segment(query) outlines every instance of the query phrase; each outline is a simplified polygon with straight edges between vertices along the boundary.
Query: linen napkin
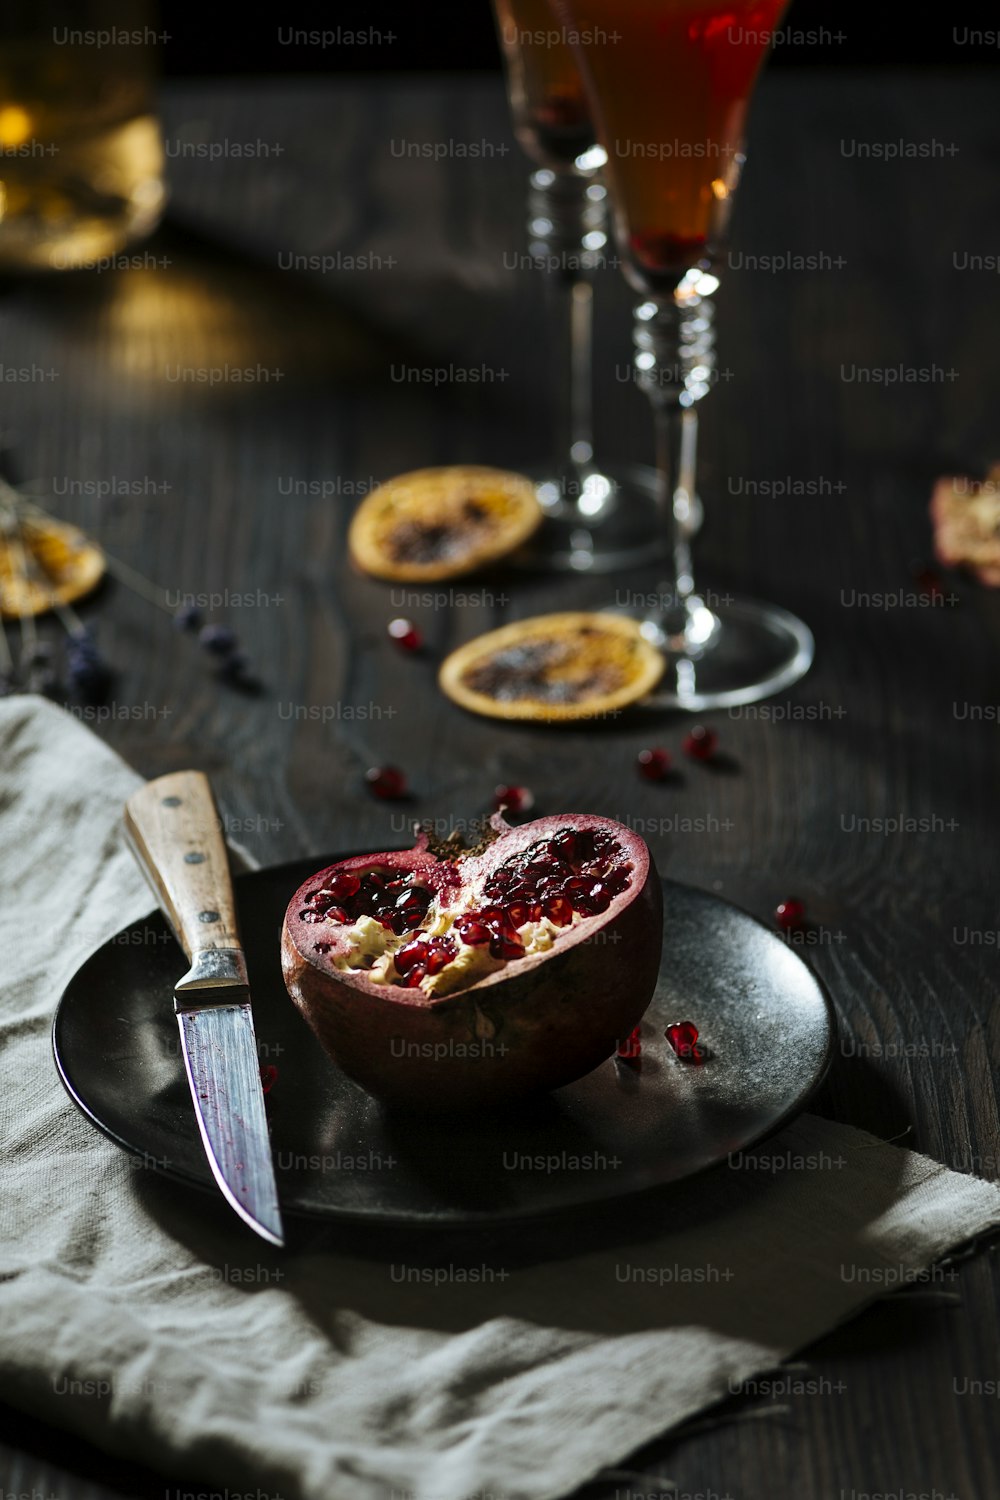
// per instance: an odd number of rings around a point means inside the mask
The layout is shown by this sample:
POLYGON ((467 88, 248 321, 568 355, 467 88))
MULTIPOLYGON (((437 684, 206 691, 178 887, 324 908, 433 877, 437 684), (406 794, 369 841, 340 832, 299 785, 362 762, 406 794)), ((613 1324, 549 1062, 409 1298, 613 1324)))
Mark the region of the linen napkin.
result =
POLYGON ((1000 1189, 842 1125, 803 1115, 736 1171, 725 1167, 656 1199, 644 1215, 622 1207, 593 1241, 559 1228, 473 1235, 464 1243, 396 1240, 388 1250, 324 1229, 281 1253, 251 1239, 224 1204, 146 1171, 93 1130, 71 1105, 56 1076, 49 1045, 50 1014, 65 983, 91 949, 150 908, 150 898, 121 838, 121 808, 139 779, 76 719, 42 700, 18 698, 0 702, 0 1107, 4 1168, 0 1223, 0 1379, 6 1399, 109 1450, 162 1468, 168 1475, 289 1500, 456 1500, 482 1493, 518 1500, 560 1496, 813 1340, 866 1303, 922 1271, 952 1246, 1000 1222, 1000 1189), (41 949, 30 938, 40 912, 48 919, 41 949))

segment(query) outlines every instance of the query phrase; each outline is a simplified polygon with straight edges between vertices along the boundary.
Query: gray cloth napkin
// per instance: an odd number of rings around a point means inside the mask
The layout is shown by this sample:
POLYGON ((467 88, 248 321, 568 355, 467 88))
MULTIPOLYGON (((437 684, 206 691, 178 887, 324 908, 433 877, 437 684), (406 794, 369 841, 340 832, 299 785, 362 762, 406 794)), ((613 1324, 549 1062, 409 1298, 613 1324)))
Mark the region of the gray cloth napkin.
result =
POLYGON ((87 953, 150 907, 150 898, 121 838, 121 806, 138 778, 77 720, 43 701, 20 698, 0 702, 0 1089, 4 1185, 0 1207, 0 1378, 7 1399, 114 1452, 160 1467, 173 1477, 309 1500, 385 1500, 393 1490, 412 1500, 458 1500, 477 1492, 534 1500, 562 1495, 918 1273, 959 1242, 1000 1222, 1000 1189, 850 1128, 805 1115, 768 1143, 756 1169, 721 1169, 664 1197, 642 1223, 643 1242, 629 1243, 633 1212, 618 1209, 605 1244, 577 1253, 580 1238, 555 1231, 481 1236, 460 1252, 404 1244, 379 1255, 330 1233, 284 1255, 250 1239, 225 1206, 159 1177, 111 1145, 74 1110, 57 1079, 49 1047, 50 1016, 62 989, 87 953), (444 1274, 415 1283, 400 1274, 420 1256, 422 1269, 444 1274))

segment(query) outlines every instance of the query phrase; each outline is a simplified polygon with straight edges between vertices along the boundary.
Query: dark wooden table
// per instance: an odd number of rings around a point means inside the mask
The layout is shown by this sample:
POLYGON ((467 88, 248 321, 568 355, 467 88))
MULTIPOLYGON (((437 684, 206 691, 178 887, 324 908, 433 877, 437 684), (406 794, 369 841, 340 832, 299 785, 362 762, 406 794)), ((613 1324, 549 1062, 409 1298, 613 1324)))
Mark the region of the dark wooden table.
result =
MULTIPOLYGON (((230 827, 260 861, 400 841, 404 815, 436 818, 444 829, 483 812, 498 781, 529 784, 541 810, 588 809, 645 827, 661 871, 720 892, 766 919, 782 896, 800 895, 816 925, 807 954, 836 997, 844 1041, 819 1110, 906 1142, 959 1170, 998 1177, 997 764, 1000 599, 963 579, 947 579, 943 602, 921 596, 912 571, 931 554, 926 502, 936 474, 980 472, 999 455, 997 343, 1000 276, 961 267, 1000 248, 996 75, 810 73, 767 75, 754 110, 750 159, 734 224, 734 266, 718 294, 722 381, 704 405, 702 489, 709 517, 697 549, 704 582, 769 598, 802 614, 817 635, 817 664, 801 685, 758 710, 710 715, 730 763, 726 774, 686 765, 681 783, 655 787, 636 777, 635 753, 649 743, 679 747, 682 716, 644 716, 585 731, 506 728, 466 716, 438 696, 433 664, 449 647, 502 620, 655 587, 655 570, 600 581, 498 573, 474 585, 477 601, 443 609, 411 603, 348 571, 343 537, 356 496, 377 479, 423 464, 478 460, 517 467, 545 455, 553 396, 544 325, 544 276, 504 265, 523 245, 525 163, 513 145, 498 79, 174 86, 164 103, 170 141, 262 141, 281 154, 217 161, 172 155, 172 215, 138 269, 8 285, 0 305, 4 365, 58 373, 3 386, 2 426, 15 437, 22 468, 58 506, 176 594, 252 593, 255 603, 216 611, 237 628, 265 686, 255 698, 216 685, 191 642, 127 592, 112 587, 87 611, 119 673, 114 700, 132 713, 99 729, 146 776, 193 764, 212 774, 230 827), (361 787, 366 767, 387 761, 404 767, 415 793, 407 809, 370 800, 361 787), (487 141, 496 154, 436 162, 399 155, 400 143, 487 141), (397 379, 401 367, 492 369, 492 382, 433 387, 397 379), (403 611, 428 637, 427 660, 406 659, 385 639, 386 620, 403 611), (176 371, 230 365, 272 372, 254 384, 196 384, 176 371), (289 271, 289 256, 371 256, 369 270, 289 271), (917 159, 860 158, 857 142, 938 142, 917 159), (815 269, 748 269, 748 256, 814 255, 815 269), (904 371, 895 385, 850 378, 856 368, 904 371), (902 817, 919 821, 896 833, 864 822, 902 817), (141 493, 98 495, 113 480, 141 493)), ((747 1500, 808 1500, 880 1490, 990 1500, 1000 1493, 996 1399, 968 1391, 996 1379, 1000 1329, 995 1263, 983 1252, 938 1287, 885 1300, 805 1355, 820 1393, 737 1402, 636 1458, 632 1490, 655 1491, 664 1472, 688 1492, 747 1500)), ((9 1414, 4 1488, 75 1499, 114 1492, 161 1495, 164 1481, 9 1414)), ((597 282, 599 454, 648 460, 651 444, 646 402, 628 380, 630 295, 610 270, 597 282)))

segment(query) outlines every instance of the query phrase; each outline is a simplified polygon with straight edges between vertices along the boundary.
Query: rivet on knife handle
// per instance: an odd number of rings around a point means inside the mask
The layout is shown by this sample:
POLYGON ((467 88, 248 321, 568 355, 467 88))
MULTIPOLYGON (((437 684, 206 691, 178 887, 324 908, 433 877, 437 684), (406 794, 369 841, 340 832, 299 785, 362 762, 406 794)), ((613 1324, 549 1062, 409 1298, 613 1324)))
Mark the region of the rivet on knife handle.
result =
POLYGON ((177 990, 247 984, 246 970, 243 962, 227 855, 209 782, 201 772, 186 771, 169 774, 146 784, 127 801, 125 812, 126 830, 138 859, 193 968, 176 986, 177 990))

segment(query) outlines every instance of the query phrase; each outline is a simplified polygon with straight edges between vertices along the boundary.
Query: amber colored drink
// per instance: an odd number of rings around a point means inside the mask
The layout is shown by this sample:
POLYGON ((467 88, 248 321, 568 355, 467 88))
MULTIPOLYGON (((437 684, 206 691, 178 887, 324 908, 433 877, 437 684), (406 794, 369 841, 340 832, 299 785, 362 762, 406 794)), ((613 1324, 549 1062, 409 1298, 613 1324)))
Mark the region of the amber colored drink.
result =
POLYGON ((554 9, 581 33, 577 53, 588 79, 599 138, 609 158, 605 171, 610 186, 618 238, 630 282, 645 294, 670 291, 688 268, 709 265, 719 249, 742 162, 744 126, 752 90, 786 0, 575 0, 556 0, 554 9), (587 43, 587 32, 604 37, 600 44, 587 43))
POLYGON ((595 146, 596 136, 576 58, 547 0, 493 0, 506 67, 517 138, 527 155, 540 166, 556 170, 570 168, 577 158, 595 146))

